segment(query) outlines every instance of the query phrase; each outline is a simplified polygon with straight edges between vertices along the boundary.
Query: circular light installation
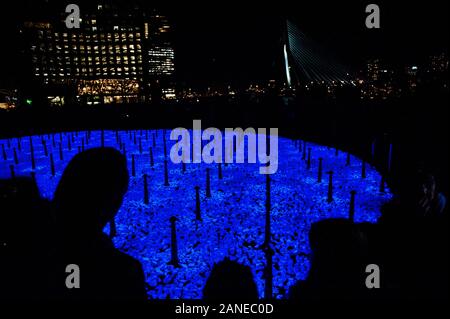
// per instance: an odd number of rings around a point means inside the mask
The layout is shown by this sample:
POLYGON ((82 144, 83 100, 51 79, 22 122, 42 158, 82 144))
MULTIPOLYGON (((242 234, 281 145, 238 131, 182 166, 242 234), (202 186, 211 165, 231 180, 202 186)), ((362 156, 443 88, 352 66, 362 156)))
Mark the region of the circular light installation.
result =
MULTIPOLYGON (((130 175, 132 171, 132 155, 135 159, 135 176, 130 178, 129 190, 116 217, 117 235, 113 240, 118 249, 136 258, 142 263, 149 289, 148 294, 150 298, 201 298, 203 288, 214 263, 228 257, 251 267, 261 296, 265 290, 263 274, 266 263, 264 252, 261 248, 265 238, 265 224, 266 176, 259 174, 260 164, 210 164, 174 164, 168 159, 168 186, 165 182, 163 134, 166 134, 167 152, 176 141, 169 141, 169 134, 163 130, 138 130, 134 131, 111 131, 71 132, 0 140, 3 152, 0 156, 0 178, 10 178, 12 164, 15 176, 29 176, 33 171, 42 196, 51 199, 58 182, 65 167, 73 156, 84 149, 103 146, 116 147, 127 155, 130 175), (176 217, 177 241, 179 268, 171 264, 171 220, 172 215, 176 217), (201 219, 197 218, 196 186, 199 186, 201 219), (206 171, 209 167, 211 197, 206 196, 206 171), (50 154, 54 163, 54 177, 50 165, 50 154), (143 191, 145 178, 148 192, 143 191)), ((351 192, 356 191, 353 207, 355 222, 376 222, 381 206, 393 196, 386 187, 384 192, 380 191, 381 176, 374 168, 355 157, 321 145, 279 137, 279 164, 277 173, 271 175, 271 233, 273 254, 273 293, 275 298, 286 298, 289 287, 297 281, 306 277, 310 266, 308 232, 312 223, 327 218, 349 218, 351 192), (328 171, 333 171, 333 195, 330 203, 328 194, 328 171), (311 151, 309 164, 307 154, 310 147, 311 151), (319 165, 322 173, 319 179, 319 165)))

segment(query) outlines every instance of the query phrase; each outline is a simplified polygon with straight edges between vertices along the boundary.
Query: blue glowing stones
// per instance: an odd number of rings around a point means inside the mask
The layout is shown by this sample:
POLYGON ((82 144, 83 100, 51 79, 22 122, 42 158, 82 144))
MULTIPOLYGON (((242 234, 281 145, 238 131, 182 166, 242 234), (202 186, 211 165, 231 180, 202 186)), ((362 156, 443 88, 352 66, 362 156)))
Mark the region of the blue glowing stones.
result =
MULTIPOLYGON (((173 164, 169 158, 168 165, 169 185, 165 187, 163 130, 147 131, 103 131, 104 145, 118 148, 127 156, 130 173, 132 168, 131 157, 135 158, 135 177, 130 177, 129 190, 116 217, 117 235, 114 239, 115 246, 141 261, 150 288, 148 292, 150 298, 201 298, 202 290, 214 263, 228 257, 251 267, 261 296, 264 290, 263 272, 265 264, 264 251, 259 248, 264 241, 265 215, 265 176, 258 173, 260 164, 221 164, 221 180, 218 164, 173 164), (177 219, 177 232, 179 267, 171 266, 171 226, 170 219, 174 215, 177 219), (206 196, 206 168, 210 169, 211 198, 206 196), (196 186, 199 186, 201 221, 196 216, 196 186), (147 181, 144 188, 144 173, 147 181)), ((380 207, 392 197, 388 189, 383 193, 379 191, 381 176, 371 165, 365 164, 365 178, 362 177, 362 161, 352 157, 350 164, 346 166, 346 154, 341 152, 337 156, 333 149, 310 143, 311 151, 310 167, 297 146, 298 142, 285 138, 279 138, 279 171, 271 177, 271 219, 272 241, 275 253, 273 257, 273 291, 276 298, 284 298, 289 288, 298 280, 306 277, 310 265, 308 235, 311 223, 327 218, 349 217, 350 192, 355 190, 354 217, 355 222, 375 222, 379 216, 380 207), (328 173, 333 170, 332 202, 328 202, 328 173), (323 177, 318 179, 320 157, 323 177)), ((29 176, 33 170, 42 195, 51 198, 64 168, 75 154, 84 149, 101 146, 102 135, 100 131, 87 132, 75 132, 0 140, 5 151, 0 158, 0 178, 10 178, 12 164, 16 176, 29 176), (50 161, 50 153, 53 158, 55 173, 52 177, 50 161), (63 149, 63 157, 59 156, 59 144, 63 149), (31 169, 33 153, 35 169, 31 169), (14 149, 18 160, 16 165, 14 149)), ((168 150, 173 144, 167 132, 166 140, 168 150)))

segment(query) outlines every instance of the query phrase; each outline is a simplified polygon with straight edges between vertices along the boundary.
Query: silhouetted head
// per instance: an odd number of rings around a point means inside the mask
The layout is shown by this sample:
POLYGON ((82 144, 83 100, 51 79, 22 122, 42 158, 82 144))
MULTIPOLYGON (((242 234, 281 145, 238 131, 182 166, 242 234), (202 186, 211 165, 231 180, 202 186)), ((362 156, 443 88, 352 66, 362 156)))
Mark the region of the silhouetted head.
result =
POLYGON ((208 279, 203 291, 203 297, 207 300, 224 300, 228 299, 251 300, 258 299, 258 295, 257 288, 252 275, 251 269, 247 266, 242 265, 225 257, 224 260, 214 265, 213 269, 208 279))
POLYGON ((106 224, 114 217, 121 205, 128 186, 128 173, 126 159, 120 152, 112 148, 94 148, 78 154, 71 160, 64 172, 55 193, 53 202, 61 230, 72 235, 84 236, 101 231, 106 224))
POLYGON ((41 198, 37 185, 31 178, 23 177, 18 177, 8 180, 0 180, 0 245, 7 246, 22 244, 29 246, 29 241, 37 232, 41 232, 48 216, 43 210, 43 206, 44 202, 41 198))

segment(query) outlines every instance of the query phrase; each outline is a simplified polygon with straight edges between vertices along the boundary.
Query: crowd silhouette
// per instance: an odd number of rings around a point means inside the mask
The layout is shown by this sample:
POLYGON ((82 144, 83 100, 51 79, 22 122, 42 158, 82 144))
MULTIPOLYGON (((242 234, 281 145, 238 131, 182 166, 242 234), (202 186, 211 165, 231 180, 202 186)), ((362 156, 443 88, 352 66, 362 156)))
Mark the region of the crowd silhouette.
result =
MULTIPOLYGON (((0 181, 0 298, 14 300, 34 299, 89 300, 143 300, 147 299, 145 277, 140 262, 116 249, 111 240, 103 231, 105 225, 112 222, 121 205, 128 186, 128 173, 126 159, 119 151, 108 147, 92 149, 76 154, 65 170, 51 202, 41 198, 34 178, 19 177, 0 181), (74 263, 82 269, 81 289, 68 289, 66 266, 74 263)), ((357 224, 345 219, 327 219, 313 224, 309 233, 311 249, 311 268, 306 279, 292 286, 288 297, 294 301, 407 299, 424 298, 448 298, 448 217, 445 197, 439 192, 434 176, 428 173, 419 172, 407 183, 408 187, 383 208, 382 216, 377 224, 357 224), (381 270, 381 289, 368 289, 366 285, 366 268, 367 264, 377 264, 381 270)), ((214 266, 203 290, 204 299, 210 301, 232 299, 246 299, 255 300, 259 298, 256 285, 250 268, 227 258, 214 266)))

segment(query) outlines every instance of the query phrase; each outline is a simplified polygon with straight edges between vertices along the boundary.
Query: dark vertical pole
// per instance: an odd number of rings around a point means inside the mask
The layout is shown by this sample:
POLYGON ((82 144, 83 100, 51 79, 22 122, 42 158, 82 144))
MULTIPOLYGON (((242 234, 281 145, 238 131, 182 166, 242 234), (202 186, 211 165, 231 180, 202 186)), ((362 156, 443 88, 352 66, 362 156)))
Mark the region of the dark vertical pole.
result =
POLYGON ((52 176, 55 176, 55 167, 54 162, 53 155, 54 154, 50 153, 50 162, 51 172, 52 176))
POLYGON ((180 267, 179 262, 177 244, 176 228, 176 224, 177 218, 173 216, 170 218, 171 228, 171 261, 168 263, 176 267, 180 267))
POLYGON ((150 166, 153 167, 154 165, 153 151, 152 147, 149 148, 150 162, 150 166))
POLYGON ((135 156, 134 154, 130 155, 132 156, 132 164, 131 162, 132 166, 132 176, 134 177, 136 176, 135 161, 135 156))
POLYGON ((318 176, 318 183, 321 183, 322 182, 323 166, 323 159, 321 156, 319 159, 318 176))
POLYGON ((34 154, 34 150, 32 138, 30 135, 30 150, 31 162, 32 170, 35 170, 36 167, 34 154))
POLYGON ((142 140, 143 139, 139 138, 139 153, 142 154, 142 140))
POLYGON ((147 206, 149 204, 149 200, 148 183, 148 175, 146 174, 145 173, 143 177, 144 187, 144 202, 147 206))
POLYGON ((47 145, 45 140, 42 140, 42 143, 45 157, 48 157, 48 150, 47 145))
POLYGON ((310 146, 308 149, 307 167, 308 171, 311 167, 311 150, 312 150, 310 146))
POLYGON ((302 160, 306 160, 306 155, 307 151, 306 153, 307 148, 306 147, 306 143, 304 140, 303 145, 303 147, 302 160))
POLYGON ((346 166, 350 166, 350 153, 347 153, 346 162, 346 166))
POLYGON ((105 140, 104 131, 102 128, 101 133, 101 147, 103 148, 105 145, 105 140))
POLYGON ((18 157, 17 153, 16 148, 13 148, 13 152, 14 160, 15 165, 18 165, 19 163, 18 157))
POLYGON ((329 176, 329 180, 328 189, 327 200, 330 204, 333 200, 333 182, 332 178, 333 174, 333 171, 330 171, 328 172, 329 176))
POLYGON ((263 249, 265 253, 266 261, 266 266, 264 272, 265 281, 264 298, 267 299, 271 299, 273 295, 273 262, 272 258, 273 254, 273 251, 271 247, 271 179, 269 173, 266 176, 266 201, 265 206, 266 210, 265 217, 265 238, 263 246, 263 249))
POLYGON ((62 162, 63 160, 63 155, 62 142, 59 142, 59 157, 62 162))
POLYGON ((200 202, 200 188, 199 186, 195 186, 196 198, 196 205, 195 212, 196 218, 197 220, 201 220, 202 218, 201 219, 200 202))
POLYGON ((10 164, 12 165, 9 165, 10 169, 10 175, 13 180, 15 178, 15 174, 14 165, 10 164))
POLYGON ((265 250, 266 266, 264 270, 265 287, 264 288, 264 299, 269 300, 267 299, 272 299, 273 295, 273 256, 274 252, 270 245, 265 248, 265 250))

